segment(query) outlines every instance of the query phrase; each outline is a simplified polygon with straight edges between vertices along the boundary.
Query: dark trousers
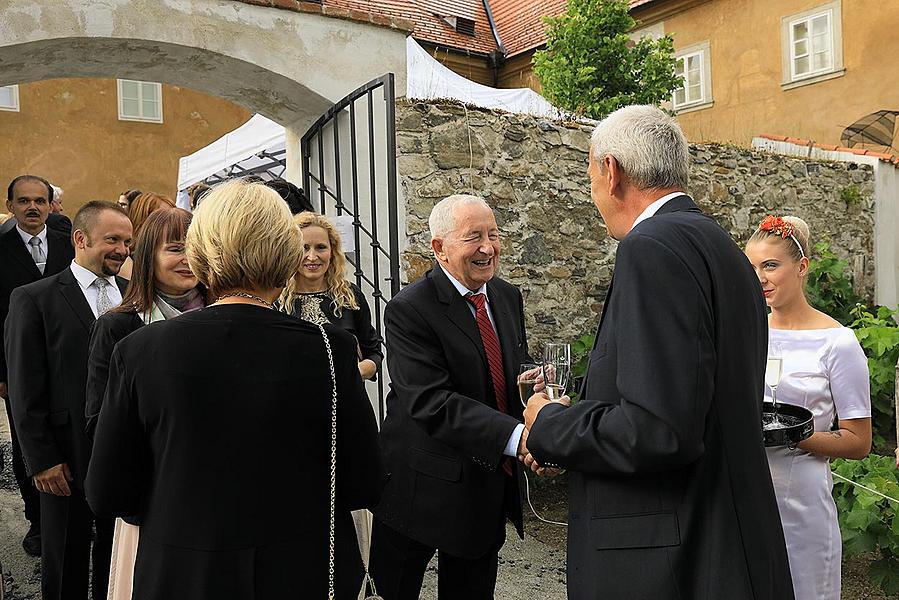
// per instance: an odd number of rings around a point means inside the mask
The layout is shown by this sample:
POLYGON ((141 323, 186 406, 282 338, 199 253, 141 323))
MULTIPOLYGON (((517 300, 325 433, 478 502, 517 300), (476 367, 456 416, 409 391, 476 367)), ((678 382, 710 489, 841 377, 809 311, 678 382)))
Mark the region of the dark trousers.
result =
MULTIPOLYGON (((369 571, 379 594, 386 600, 419 600, 425 570, 436 550, 409 538, 385 525, 375 517, 373 527, 369 571)), ((482 557, 475 559, 455 557, 442 552, 438 552, 438 600, 493 600, 497 574, 498 550, 503 545, 501 541, 495 548, 482 557)))
POLYGON ((108 519, 95 519, 81 491, 72 489, 72 496, 62 497, 40 492, 42 547, 42 577, 41 587, 43 600, 86 600, 89 596, 94 600, 106 600, 107 594, 114 520, 108 519), (92 548, 92 530, 96 523, 97 536, 92 548), (94 567, 90 578, 91 562, 94 567))
POLYGON ((28 476, 12 416, 10 401, 6 397, 5 402, 11 435, 12 451, 12 468, 24 505, 25 518, 34 525, 40 525, 40 504, 39 493, 28 476))

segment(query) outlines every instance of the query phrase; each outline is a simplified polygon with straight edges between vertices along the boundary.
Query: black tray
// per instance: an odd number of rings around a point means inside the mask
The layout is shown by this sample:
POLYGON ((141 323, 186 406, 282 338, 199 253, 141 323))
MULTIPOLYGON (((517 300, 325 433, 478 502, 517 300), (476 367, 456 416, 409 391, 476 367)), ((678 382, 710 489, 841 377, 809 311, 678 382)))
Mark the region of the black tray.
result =
MULTIPOLYGON (((763 430, 764 447, 784 446, 794 446, 811 436, 814 431, 813 414, 807 408, 778 402, 777 413, 781 420, 788 421, 789 425, 782 428, 763 430)), ((763 423, 765 418, 773 415, 773 402, 763 401, 763 423)))

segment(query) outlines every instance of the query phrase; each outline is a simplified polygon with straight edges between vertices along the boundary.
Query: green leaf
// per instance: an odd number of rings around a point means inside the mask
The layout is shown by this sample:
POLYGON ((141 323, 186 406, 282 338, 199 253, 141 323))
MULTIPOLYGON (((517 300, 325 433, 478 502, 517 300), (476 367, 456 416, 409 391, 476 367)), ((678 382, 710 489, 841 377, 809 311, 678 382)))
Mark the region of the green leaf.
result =
POLYGON ((872 562, 869 566, 869 577, 872 583, 881 588, 886 594, 891 595, 899 594, 899 562, 895 559, 882 559, 872 562))

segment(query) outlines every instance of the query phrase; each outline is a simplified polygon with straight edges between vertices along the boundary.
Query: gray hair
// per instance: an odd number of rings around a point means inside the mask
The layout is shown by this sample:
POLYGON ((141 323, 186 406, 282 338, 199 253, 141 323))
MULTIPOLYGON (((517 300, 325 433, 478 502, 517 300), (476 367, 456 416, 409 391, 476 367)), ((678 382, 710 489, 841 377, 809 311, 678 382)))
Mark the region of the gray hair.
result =
POLYGON ((593 159, 600 163, 606 155, 614 157, 627 177, 638 189, 659 189, 674 188, 687 189, 690 160, 688 143, 676 120, 657 107, 648 105, 634 105, 618 109, 599 122, 592 135, 590 147, 593 159))
POLYGON ((429 217, 429 228, 432 239, 439 238, 443 238, 455 229, 455 212, 457 207, 465 205, 479 204, 489 209, 489 206, 483 198, 477 196, 464 194, 456 194, 447 197, 438 202, 433 208, 429 217))

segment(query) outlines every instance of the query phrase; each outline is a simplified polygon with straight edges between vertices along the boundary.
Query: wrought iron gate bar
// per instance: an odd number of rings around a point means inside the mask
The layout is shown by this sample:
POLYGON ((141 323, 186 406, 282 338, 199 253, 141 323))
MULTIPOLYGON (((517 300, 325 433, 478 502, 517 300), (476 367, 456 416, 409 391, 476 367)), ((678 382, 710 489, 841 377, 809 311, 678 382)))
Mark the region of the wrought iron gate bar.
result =
MULTIPOLYGON (((361 244, 360 230, 363 226, 359 216, 359 193, 358 188, 357 165, 356 125, 355 114, 355 103, 349 103, 350 125, 351 159, 352 187, 354 239, 354 248, 359 248, 361 244)), ((356 260, 355 265, 356 269, 354 274, 357 281, 357 286, 361 287, 363 272, 361 268, 361 261, 356 260)))
MULTIPOLYGON (((310 128, 301 140, 304 186, 312 199, 317 191, 319 209, 323 214, 352 215, 354 253, 348 257, 355 269, 353 275, 357 284, 371 299, 373 323, 378 333, 383 335, 382 311, 387 300, 400 290, 399 259, 399 245, 396 168, 395 89, 393 74, 387 74, 362 86, 329 108, 310 128), (385 108, 375 111, 374 92, 382 88, 385 108), (360 159, 368 161, 368 179, 360 178, 360 159), (367 117, 367 132, 359 130, 359 121, 367 117), (389 276, 382 280, 382 260, 386 260, 383 269, 389 270, 389 276), (365 106, 357 116, 357 102, 364 102, 365 106), (349 127, 341 126, 340 119, 348 117, 349 127), (389 298, 385 293, 384 285, 388 280, 390 284, 389 298), (325 139, 327 134, 334 148, 326 148, 325 139), (363 143, 368 145, 368 152, 360 157, 363 143), (370 249, 367 254, 362 250, 366 244, 370 249), (351 199, 345 197, 351 186, 351 199), (367 193, 369 202, 362 204, 367 193), (349 161, 346 155, 348 145, 349 161)), ((384 377, 378 377, 378 419, 384 418, 384 377)))

